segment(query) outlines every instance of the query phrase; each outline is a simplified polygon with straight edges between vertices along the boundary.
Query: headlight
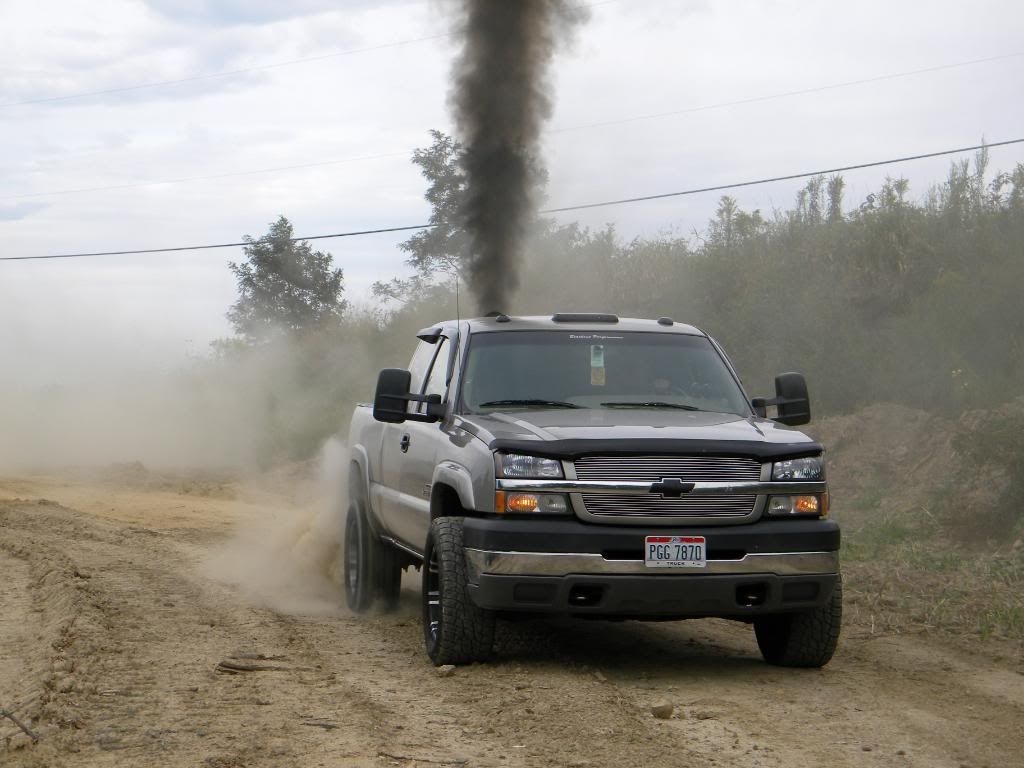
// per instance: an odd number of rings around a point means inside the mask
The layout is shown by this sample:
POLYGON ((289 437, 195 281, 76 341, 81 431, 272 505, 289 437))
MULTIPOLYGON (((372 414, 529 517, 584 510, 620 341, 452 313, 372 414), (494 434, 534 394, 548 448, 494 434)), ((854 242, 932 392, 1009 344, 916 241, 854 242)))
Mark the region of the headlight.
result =
POLYGON ((511 478, 560 479, 564 477, 561 462, 554 459, 518 454, 507 454, 497 453, 495 457, 496 471, 498 477, 511 478))
POLYGON ((820 481, 825 479, 825 469, 822 457, 812 457, 788 460, 774 463, 772 471, 772 481, 799 481, 803 480, 814 481, 820 481))

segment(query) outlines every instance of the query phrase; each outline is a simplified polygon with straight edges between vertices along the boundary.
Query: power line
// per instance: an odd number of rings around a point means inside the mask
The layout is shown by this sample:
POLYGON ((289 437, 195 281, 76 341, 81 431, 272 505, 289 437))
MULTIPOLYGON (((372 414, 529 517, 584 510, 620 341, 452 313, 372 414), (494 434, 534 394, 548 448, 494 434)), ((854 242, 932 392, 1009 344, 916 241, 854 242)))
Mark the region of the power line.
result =
POLYGON ((707 187, 606 201, 547 209, 541 213, 555 213, 573 211, 631 203, 746 187, 782 181, 818 176, 943 156, 1015 144, 1024 143, 1024 138, 982 144, 973 146, 920 154, 885 160, 868 162, 813 171, 765 178, 754 180, 707 187))
MULTIPOLYGON (((0 261, 62 259, 103 256, 146 254, 217 249, 250 245, 250 241, 161 248, 114 251, 14 257, 0 257, 0 261)), ((428 228, 436 225, 426 224, 392 227, 368 230, 352 231, 332 234, 289 238, 289 242, 294 242, 359 236, 417 230, 428 228)))
POLYGON ((789 91, 781 92, 731 101, 721 102, 682 109, 574 125, 549 130, 548 133, 555 134, 563 132, 622 124, 707 111, 762 102, 772 100, 816 93, 854 86, 868 84, 986 63, 1024 56, 1024 52, 1014 52, 1000 55, 894 73, 789 91))
MULTIPOLYGON (((953 63, 790 91, 669 111, 555 128, 544 132, 549 135, 694 113, 750 104, 901 78, 1024 56, 1023 51, 953 63)), ((265 168, 228 172, 219 174, 156 180, 0 196, 0 201, 123 190, 171 184, 189 183, 268 173, 312 168, 331 165, 411 155, 411 151, 384 153, 265 168)), ((324 56, 268 65, 264 68, 315 60, 324 56)), ((414 40, 388 44, 378 47, 389 47, 434 38, 421 38, 414 40)), ((603 0, 587 7, 602 5, 617 0, 603 0)), ((148 87, 151 85, 131 86, 129 89, 148 87)), ((376 48, 368 48, 346 52, 351 53, 376 48)), ((217 77, 219 74, 199 77, 217 77)), ((345 55, 341 53, 327 56, 345 55)))
MULTIPOLYGON (((604 207, 746 187, 788 180, 792 180, 951 155, 967 152, 1024 143, 1024 138, 1015 139, 869 162, 719 185, 591 203, 544 209, 540 213, 549 214, 604 207)), ((250 241, 226 243, 130 250, 25 256, 2 256, 0 261, 42 260, 191 251, 238 247, 249 245, 250 241)), ((289 238, 293 242, 350 237, 427 229, 438 224, 419 224, 310 236, 289 238)))

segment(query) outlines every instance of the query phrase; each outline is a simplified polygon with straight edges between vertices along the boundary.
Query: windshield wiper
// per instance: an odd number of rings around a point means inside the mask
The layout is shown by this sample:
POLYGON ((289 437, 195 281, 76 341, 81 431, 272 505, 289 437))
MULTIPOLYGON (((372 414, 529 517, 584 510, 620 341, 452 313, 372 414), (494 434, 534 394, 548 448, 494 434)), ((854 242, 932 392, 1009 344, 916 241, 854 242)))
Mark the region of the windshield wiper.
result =
POLYGON ((505 406, 538 407, 565 408, 576 409, 583 407, 573 403, 563 401, 540 399, 505 399, 503 400, 495 400, 482 403, 477 407, 501 407, 505 406))
POLYGON ((690 411, 701 411, 702 409, 691 405, 681 404, 662 401, 643 401, 639 402, 631 401, 615 401, 611 402, 602 402, 600 406, 607 407, 623 407, 646 408, 669 408, 690 411))

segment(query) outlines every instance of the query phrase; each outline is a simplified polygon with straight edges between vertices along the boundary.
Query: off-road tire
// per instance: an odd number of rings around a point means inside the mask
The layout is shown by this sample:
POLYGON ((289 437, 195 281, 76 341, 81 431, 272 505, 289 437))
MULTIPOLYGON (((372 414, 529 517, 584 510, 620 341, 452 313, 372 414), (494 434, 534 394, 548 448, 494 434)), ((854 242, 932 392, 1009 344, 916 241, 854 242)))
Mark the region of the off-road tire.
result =
POLYGON ((369 552, 370 546, 368 525, 361 505, 354 500, 350 505, 346 516, 345 533, 343 543, 343 573, 346 601, 349 609, 356 613, 364 613, 371 608, 375 598, 375 592, 373 588, 369 552))
POLYGON ((834 654, 840 633, 842 613, 842 580, 837 580, 830 599, 824 606, 811 611, 771 616, 753 621, 755 634, 759 648, 766 662, 778 666, 808 668, 819 668, 828 663, 834 654))
POLYGON ((422 601, 425 645, 428 656, 435 665, 464 664, 487 660, 493 652, 495 625, 495 612, 477 607, 471 600, 468 589, 467 569, 463 547, 463 519, 458 517, 439 517, 432 522, 429 530, 422 572, 423 576, 422 601))
POLYGON ((366 613, 379 601, 382 610, 393 610, 397 605, 400 593, 403 564, 398 552, 378 539, 370 528, 365 508, 361 500, 355 498, 350 504, 346 520, 343 548, 343 572, 346 600, 349 609, 356 613, 366 613))

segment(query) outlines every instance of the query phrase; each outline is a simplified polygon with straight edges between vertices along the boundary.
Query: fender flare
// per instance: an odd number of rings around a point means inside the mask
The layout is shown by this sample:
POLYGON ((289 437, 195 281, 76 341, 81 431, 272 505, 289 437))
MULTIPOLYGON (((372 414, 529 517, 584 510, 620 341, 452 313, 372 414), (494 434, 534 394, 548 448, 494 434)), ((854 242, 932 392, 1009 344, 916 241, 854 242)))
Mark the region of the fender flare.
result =
POLYGON ((350 448, 350 462, 348 482, 348 494, 350 499, 355 491, 354 484, 359 482, 367 507, 371 506, 369 472, 369 460, 365 448, 359 444, 350 448))
POLYGON ((354 493, 360 493, 365 506, 366 518, 371 530, 375 535, 380 536, 386 534, 386 529, 381 521, 373 504, 370 481, 370 463, 368 455, 364 447, 360 445, 355 445, 350 450, 349 479, 348 495, 350 500, 354 493), (353 486, 358 483, 360 491, 353 486))
POLYGON ((442 484, 451 487, 456 493, 463 508, 467 510, 474 510, 478 508, 476 502, 471 474, 465 467, 453 461, 444 460, 435 467, 432 480, 432 489, 442 484))

